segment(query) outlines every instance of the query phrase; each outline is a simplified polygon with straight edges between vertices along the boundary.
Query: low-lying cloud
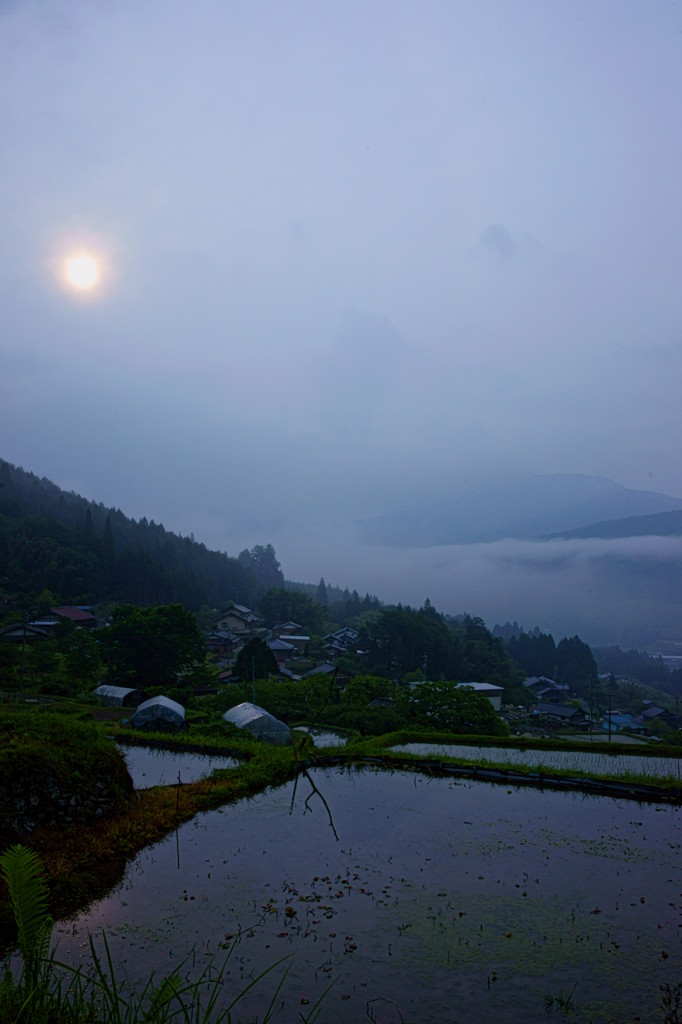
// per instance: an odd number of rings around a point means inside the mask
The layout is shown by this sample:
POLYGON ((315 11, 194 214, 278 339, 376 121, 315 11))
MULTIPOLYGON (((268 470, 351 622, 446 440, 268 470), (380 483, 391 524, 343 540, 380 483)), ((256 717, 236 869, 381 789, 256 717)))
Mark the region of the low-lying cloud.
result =
POLYGON ((322 574, 327 582, 375 594, 385 602, 421 606, 427 597, 443 613, 455 615, 464 612, 482 617, 488 625, 516 620, 526 629, 537 627, 560 636, 578 633, 592 643, 618 643, 636 646, 651 644, 677 626, 682 598, 682 537, 533 541, 507 540, 485 544, 399 549, 358 544, 349 531, 339 530, 336 535, 308 535, 305 555, 289 536, 278 537, 277 550, 287 577, 315 582, 322 574))

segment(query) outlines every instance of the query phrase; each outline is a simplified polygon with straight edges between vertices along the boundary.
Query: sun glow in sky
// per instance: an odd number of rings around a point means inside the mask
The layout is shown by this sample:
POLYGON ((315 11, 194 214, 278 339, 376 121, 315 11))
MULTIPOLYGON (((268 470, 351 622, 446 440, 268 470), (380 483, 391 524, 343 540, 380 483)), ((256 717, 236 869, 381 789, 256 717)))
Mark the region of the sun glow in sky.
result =
POLYGON ((80 252, 67 258, 65 262, 65 279, 70 288, 83 292, 90 292, 97 287, 101 280, 101 264, 95 256, 88 252, 80 252))
MULTIPOLYGON (((329 524, 340 534, 359 520, 441 501, 521 475, 581 474, 681 497, 682 261, 682 135, 674 96, 682 94, 682 5, 579 0, 567 5, 524 0, 441 0, 247 5, 200 0, 195 18, 182 3, 4 3, 0 0, 0 120, 4 129, 0 189, 0 456, 63 486, 231 553, 272 542, 289 579, 327 579, 384 596, 364 545, 355 578, 344 536, 334 541, 339 561, 331 567, 331 541, 310 539, 329 524)), ((446 564, 439 610, 479 612, 446 564)), ((427 589, 403 600, 436 599, 427 589)), ((402 598, 396 569, 391 599, 402 598)), ((523 626, 547 625, 540 613, 523 626)), ((510 598, 509 620, 521 615, 510 598)))

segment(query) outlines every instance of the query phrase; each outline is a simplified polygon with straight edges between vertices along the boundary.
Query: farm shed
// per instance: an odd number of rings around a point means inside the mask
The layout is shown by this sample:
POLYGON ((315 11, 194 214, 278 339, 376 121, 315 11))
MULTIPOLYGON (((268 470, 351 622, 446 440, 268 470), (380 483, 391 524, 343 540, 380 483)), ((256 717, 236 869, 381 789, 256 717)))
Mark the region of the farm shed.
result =
POLYGON ((240 728, 246 729, 254 736, 266 742, 283 745, 292 743, 290 728, 285 724, 260 707, 250 702, 244 702, 228 710, 223 716, 223 720, 240 728))
POLYGON ((169 698, 161 695, 149 699, 140 704, 131 719, 131 725, 135 728, 150 730, 175 731, 186 728, 185 711, 183 706, 169 698))
POLYGON ((477 682, 463 682, 456 685, 471 689, 485 697, 489 700, 495 710, 499 712, 501 709, 501 701, 503 692, 503 688, 494 684, 477 682))
POLYGON ((122 687, 104 684, 99 686, 93 691, 93 695, 99 698, 103 705, 114 707, 136 707, 146 700, 146 694, 140 689, 122 687))

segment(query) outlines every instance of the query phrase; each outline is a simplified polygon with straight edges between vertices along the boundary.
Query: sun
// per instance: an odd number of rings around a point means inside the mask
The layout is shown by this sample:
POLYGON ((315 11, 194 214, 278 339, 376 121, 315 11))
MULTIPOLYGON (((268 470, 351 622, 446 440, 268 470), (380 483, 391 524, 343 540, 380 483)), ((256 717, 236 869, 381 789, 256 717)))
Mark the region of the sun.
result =
POLYGON ((81 292, 87 292, 95 289, 101 280, 101 267, 99 261, 89 252, 80 252, 67 258, 64 265, 66 282, 72 288, 81 292))

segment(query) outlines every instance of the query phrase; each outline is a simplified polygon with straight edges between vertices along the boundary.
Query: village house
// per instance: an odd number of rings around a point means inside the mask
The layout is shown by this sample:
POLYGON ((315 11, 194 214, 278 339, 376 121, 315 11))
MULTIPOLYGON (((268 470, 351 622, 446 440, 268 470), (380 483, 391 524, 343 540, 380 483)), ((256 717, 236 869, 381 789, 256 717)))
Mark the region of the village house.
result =
POLYGON ((49 621, 51 619, 56 623, 60 621, 68 621, 81 628, 93 629, 97 627, 97 620, 95 616, 88 607, 64 606, 59 606, 50 608, 50 615, 46 617, 49 621))
POLYGON ((324 649, 329 655, 336 656, 347 652, 356 650, 359 635, 358 631, 350 627, 345 627, 335 632, 327 635, 323 637, 323 643, 324 649))
POLYGON ((43 628, 31 623, 26 623, 18 622, 0 629, 0 639, 15 642, 29 644, 44 640, 49 639, 50 634, 47 628, 43 628))
POLYGON ((289 620, 282 623, 276 623, 272 630, 273 637, 284 637, 288 639, 291 635, 298 635, 303 628, 301 624, 289 620))
POLYGON ((207 650, 212 654, 218 656, 229 656, 233 654, 235 644, 238 638, 232 632, 225 630, 215 630, 208 633, 205 639, 207 650))
POLYGON ((617 711, 613 711, 610 715, 608 713, 601 718, 601 724, 602 728, 608 731, 610 724, 611 731, 618 732, 626 729, 629 731, 641 733, 645 731, 645 725, 640 716, 636 717, 629 714, 617 711))
POLYGON ((238 604, 234 604, 221 615, 216 624, 217 631, 226 631, 234 633, 239 633, 254 632, 259 629, 263 628, 263 620, 247 607, 238 604))
POLYGON ((555 700, 562 695, 567 695, 569 692, 569 687, 565 684, 560 684, 548 677, 542 676, 532 676, 525 679, 523 685, 528 689, 540 700, 547 698, 555 700))
POLYGON ((587 727, 589 723, 583 710, 579 707, 557 703, 541 702, 531 710, 531 714, 534 718, 543 719, 554 724, 567 725, 576 728, 587 727))
POLYGON ((266 642, 267 646, 275 658, 279 669, 285 668, 288 659, 295 657, 297 649, 295 645, 281 638, 274 638, 266 642))

